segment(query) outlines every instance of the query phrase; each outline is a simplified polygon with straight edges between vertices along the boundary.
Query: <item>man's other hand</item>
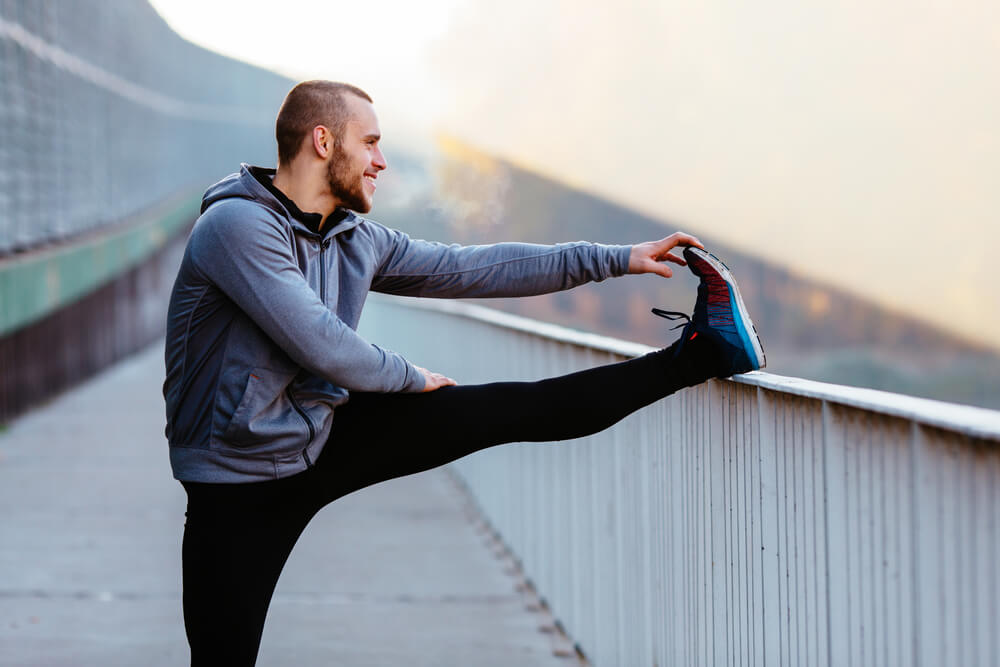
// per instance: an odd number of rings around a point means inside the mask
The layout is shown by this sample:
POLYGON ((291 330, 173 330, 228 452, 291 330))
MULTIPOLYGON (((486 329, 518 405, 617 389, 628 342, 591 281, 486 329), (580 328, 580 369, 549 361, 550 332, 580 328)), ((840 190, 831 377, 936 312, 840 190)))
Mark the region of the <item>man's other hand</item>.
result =
POLYGON ((432 372, 419 366, 414 367, 422 373, 425 379, 425 386, 422 392, 430 392, 445 386, 450 386, 457 385, 456 381, 448 377, 441 374, 432 372))
POLYGON ((631 250, 628 269, 628 274, 654 273, 667 278, 672 277, 672 269, 661 262, 672 262, 681 266, 686 266, 686 261, 681 257, 670 252, 674 248, 678 246, 695 246, 704 250, 702 243, 694 236, 680 232, 676 232, 658 241, 653 241, 634 245, 631 250))

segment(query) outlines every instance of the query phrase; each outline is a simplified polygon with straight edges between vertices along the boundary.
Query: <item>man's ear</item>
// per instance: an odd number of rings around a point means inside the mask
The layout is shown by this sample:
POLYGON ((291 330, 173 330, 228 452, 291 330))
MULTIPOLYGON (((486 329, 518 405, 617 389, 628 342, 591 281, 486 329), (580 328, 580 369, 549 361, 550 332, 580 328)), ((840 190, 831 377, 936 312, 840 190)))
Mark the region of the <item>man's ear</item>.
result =
POLYGON ((313 128, 312 138, 313 148, 319 158, 327 158, 333 145, 333 136, 325 126, 320 125, 313 128))

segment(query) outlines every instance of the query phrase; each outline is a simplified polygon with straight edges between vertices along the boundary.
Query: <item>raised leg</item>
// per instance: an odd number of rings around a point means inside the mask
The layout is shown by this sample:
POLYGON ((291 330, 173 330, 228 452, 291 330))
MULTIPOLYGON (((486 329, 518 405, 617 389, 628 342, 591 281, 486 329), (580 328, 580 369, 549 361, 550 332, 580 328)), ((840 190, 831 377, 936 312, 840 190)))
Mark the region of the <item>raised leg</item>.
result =
POLYGON ((506 382, 448 387, 424 394, 353 394, 348 404, 337 409, 330 439, 315 468, 325 482, 322 490, 328 502, 370 484, 434 468, 484 448, 504 443, 525 441, 546 442, 575 438, 601 431, 631 413, 679 389, 708 379, 711 369, 691 362, 702 357, 696 353, 702 341, 691 341, 683 359, 675 359, 671 348, 626 361, 535 382, 506 382))

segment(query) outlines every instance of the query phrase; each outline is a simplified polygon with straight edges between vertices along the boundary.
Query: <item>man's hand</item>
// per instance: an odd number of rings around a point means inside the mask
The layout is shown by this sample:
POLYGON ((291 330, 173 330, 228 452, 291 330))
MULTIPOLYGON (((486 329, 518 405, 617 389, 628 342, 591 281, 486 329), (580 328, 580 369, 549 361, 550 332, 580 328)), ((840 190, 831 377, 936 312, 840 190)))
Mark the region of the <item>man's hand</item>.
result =
POLYGON ((694 236, 680 232, 676 232, 660 240, 638 244, 632 247, 629 259, 628 274, 654 273, 667 278, 672 277, 672 270, 661 262, 672 262, 681 266, 686 266, 686 261, 681 257, 669 252, 677 246, 694 246, 704 249, 702 243, 694 236))
POLYGON ((418 366, 414 367, 422 373, 425 379, 425 386, 422 392, 430 392, 445 386, 450 386, 457 385, 456 381, 441 374, 432 372, 418 366))

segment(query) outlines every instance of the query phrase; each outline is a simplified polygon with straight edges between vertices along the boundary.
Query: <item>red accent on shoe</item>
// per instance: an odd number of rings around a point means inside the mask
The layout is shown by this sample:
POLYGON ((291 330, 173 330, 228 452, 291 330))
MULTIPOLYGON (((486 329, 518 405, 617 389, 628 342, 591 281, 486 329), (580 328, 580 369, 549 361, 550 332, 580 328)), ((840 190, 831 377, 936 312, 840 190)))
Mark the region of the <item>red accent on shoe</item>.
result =
POLYGON ((697 331, 692 333, 692 336, 690 336, 689 340, 693 340, 698 334, 698 332, 697 331))

